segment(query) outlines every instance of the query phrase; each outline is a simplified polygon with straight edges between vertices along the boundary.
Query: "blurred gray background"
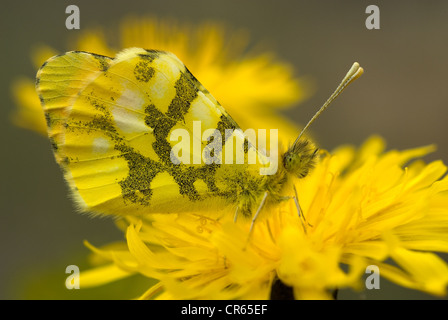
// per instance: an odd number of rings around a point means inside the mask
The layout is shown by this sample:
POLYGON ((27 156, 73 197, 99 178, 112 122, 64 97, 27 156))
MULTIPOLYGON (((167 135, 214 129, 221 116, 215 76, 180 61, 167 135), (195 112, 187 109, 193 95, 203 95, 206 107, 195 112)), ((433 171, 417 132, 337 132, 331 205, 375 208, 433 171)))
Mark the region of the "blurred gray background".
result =
MULTIPOLYGON (((426 160, 441 159, 448 163, 447 125, 448 109, 448 1, 301 1, 269 0, 247 1, 236 0, 216 1, 133 1, 46 1, 2 1, 0 15, 1 55, 0 164, 0 299, 21 299, 19 279, 39 277, 41 271, 58 265, 61 278, 65 278, 65 266, 77 263, 74 252, 83 257, 89 252, 81 242, 85 239, 98 246, 124 238, 109 219, 93 219, 76 213, 67 195, 67 190, 60 171, 54 160, 47 140, 32 132, 18 128, 11 124, 9 116, 15 105, 11 96, 11 82, 20 76, 35 77, 35 72, 30 57, 31 51, 36 45, 47 44, 60 51, 66 51, 69 38, 76 36, 78 31, 65 29, 65 8, 71 4, 78 4, 81 12, 81 30, 99 26, 105 29, 118 30, 118 24, 122 18, 130 14, 155 16, 161 18, 174 18, 181 22, 198 23, 211 20, 221 22, 235 30, 243 28, 250 32, 252 44, 263 43, 281 59, 294 65, 297 76, 305 76, 312 81, 316 89, 312 96, 297 107, 283 112, 289 117, 302 125, 306 122, 334 89, 353 61, 359 61, 365 70, 365 75, 352 86, 311 128, 321 148, 331 149, 341 144, 349 143, 358 145, 374 133, 385 137, 389 148, 403 149, 435 143, 439 149, 426 160), (365 28, 366 8, 370 3, 380 7, 381 30, 369 30, 365 28)), ((344 291, 338 296, 342 299, 424 299, 433 297, 398 287, 382 280, 380 290, 366 291, 362 294, 344 291)), ((44 281, 41 290, 46 290, 44 281)))

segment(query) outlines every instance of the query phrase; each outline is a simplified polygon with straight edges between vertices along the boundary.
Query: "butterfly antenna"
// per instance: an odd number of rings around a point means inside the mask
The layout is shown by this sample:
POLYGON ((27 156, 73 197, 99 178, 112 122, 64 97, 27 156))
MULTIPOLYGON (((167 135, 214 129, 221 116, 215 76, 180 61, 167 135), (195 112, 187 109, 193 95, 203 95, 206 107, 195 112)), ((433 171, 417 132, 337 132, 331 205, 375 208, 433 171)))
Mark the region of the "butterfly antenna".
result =
POLYGON ((339 85, 333 93, 324 104, 316 113, 312 118, 301 131, 298 137, 293 144, 296 144, 303 134, 307 129, 320 115, 331 103, 334 100, 338 97, 347 86, 362 75, 364 71, 362 67, 356 62, 355 62, 350 69, 339 85))

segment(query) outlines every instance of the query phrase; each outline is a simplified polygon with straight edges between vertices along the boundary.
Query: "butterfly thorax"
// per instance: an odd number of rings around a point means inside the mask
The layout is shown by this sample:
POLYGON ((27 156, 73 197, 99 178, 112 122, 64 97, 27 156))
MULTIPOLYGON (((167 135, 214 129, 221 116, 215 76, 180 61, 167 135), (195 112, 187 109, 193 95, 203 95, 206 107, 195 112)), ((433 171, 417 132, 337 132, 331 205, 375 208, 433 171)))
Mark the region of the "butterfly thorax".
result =
POLYGON ((234 198, 231 200, 237 202, 238 208, 242 215, 249 218, 253 216, 261 202, 264 194, 267 194, 267 206, 279 204, 277 203, 291 199, 294 195, 294 189, 293 185, 295 180, 306 177, 315 166, 318 155, 318 150, 310 140, 304 139, 299 139, 287 150, 279 155, 278 169, 274 174, 265 176, 245 175, 239 175, 231 185, 235 191, 234 198))

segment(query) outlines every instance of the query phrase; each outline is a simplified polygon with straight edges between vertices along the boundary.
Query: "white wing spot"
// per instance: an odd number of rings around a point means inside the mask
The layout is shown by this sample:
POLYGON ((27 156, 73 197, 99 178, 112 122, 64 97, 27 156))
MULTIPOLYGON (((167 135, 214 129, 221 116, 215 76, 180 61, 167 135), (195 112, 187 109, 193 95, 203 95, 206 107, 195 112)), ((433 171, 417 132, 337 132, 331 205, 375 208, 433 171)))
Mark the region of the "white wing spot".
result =
POLYGON ((110 110, 113 116, 115 124, 124 134, 130 134, 150 132, 152 131, 145 125, 145 119, 144 109, 147 104, 141 93, 135 90, 130 89, 126 89, 122 94, 115 104, 111 106, 110 110))
POLYGON ((98 137, 94 139, 92 143, 92 153, 95 154, 103 154, 107 153, 110 149, 111 145, 111 142, 107 139, 102 137, 98 137))

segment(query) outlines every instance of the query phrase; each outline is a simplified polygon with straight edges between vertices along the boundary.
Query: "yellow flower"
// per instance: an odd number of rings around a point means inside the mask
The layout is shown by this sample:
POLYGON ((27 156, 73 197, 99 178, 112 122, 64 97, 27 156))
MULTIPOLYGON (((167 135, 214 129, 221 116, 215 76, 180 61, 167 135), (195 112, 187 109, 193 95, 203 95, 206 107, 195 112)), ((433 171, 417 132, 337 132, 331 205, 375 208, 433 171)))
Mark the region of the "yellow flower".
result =
POLYGON ((82 274, 81 281, 84 286, 94 285, 92 279, 105 282, 137 273, 160 281, 141 295, 142 299, 152 298, 158 294, 158 299, 260 299, 293 297, 297 299, 329 299, 333 289, 350 287, 359 290, 363 288, 362 278, 368 265, 377 265, 382 276, 402 286, 423 291, 435 295, 445 295, 448 282, 448 266, 433 251, 448 252, 448 177, 442 178, 447 168, 439 161, 426 164, 421 160, 412 161, 432 151, 432 146, 403 151, 383 152, 384 143, 379 137, 372 137, 358 150, 348 146, 323 155, 313 173, 303 180, 297 181, 300 203, 306 217, 305 230, 298 216, 294 201, 287 201, 265 213, 256 223, 252 234, 248 237, 250 221, 232 221, 232 212, 218 220, 196 214, 154 215, 143 220, 129 218, 121 222, 126 233, 127 246, 119 249, 99 249, 87 244, 93 251, 111 262, 82 274), (341 265, 349 266, 345 270, 341 265))
MULTIPOLYGON (((112 57, 123 48, 136 47, 169 51, 177 55, 189 69, 226 109, 243 129, 248 128, 281 129, 279 133, 281 139, 289 142, 290 137, 297 134, 297 128, 288 120, 279 116, 277 110, 298 103, 305 98, 309 87, 303 80, 293 78, 292 66, 276 61, 272 53, 248 53, 248 39, 247 32, 240 30, 233 32, 216 23, 204 23, 198 26, 180 24, 173 21, 133 17, 123 20, 120 26, 120 35, 117 48, 109 46, 102 30, 90 30, 81 34, 75 43, 70 44, 69 50, 78 50, 92 52, 112 57)), ((24 78, 13 84, 13 92, 18 109, 12 115, 13 121, 19 126, 39 132, 46 135, 46 126, 41 106, 34 87, 34 80, 24 78)), ((41 47, 33 53, 33 60, 36 70, 50 57, 61 52, 47 47, 41 47)))

